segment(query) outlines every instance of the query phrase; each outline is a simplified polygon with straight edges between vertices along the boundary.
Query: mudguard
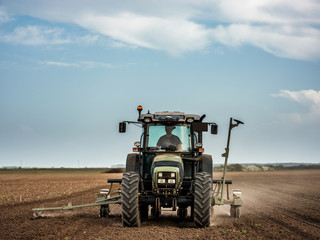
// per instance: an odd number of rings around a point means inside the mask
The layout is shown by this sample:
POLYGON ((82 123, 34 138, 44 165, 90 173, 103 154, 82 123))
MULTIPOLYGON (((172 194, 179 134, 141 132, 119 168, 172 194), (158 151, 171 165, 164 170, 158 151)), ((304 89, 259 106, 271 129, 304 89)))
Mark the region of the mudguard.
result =
POLYGON ((205 172, 209 173, 212 179, 213 169, 213 165, 212 156, 208 154, 202 154, 200 158, 201 159, 199 165, 199 172, 205 172))
POLYGON ((135 153, 131 153, 127 155, 126 164, 126 168, 125 172, 128 172, 133 171, 139 173, 139 155, 135 153))

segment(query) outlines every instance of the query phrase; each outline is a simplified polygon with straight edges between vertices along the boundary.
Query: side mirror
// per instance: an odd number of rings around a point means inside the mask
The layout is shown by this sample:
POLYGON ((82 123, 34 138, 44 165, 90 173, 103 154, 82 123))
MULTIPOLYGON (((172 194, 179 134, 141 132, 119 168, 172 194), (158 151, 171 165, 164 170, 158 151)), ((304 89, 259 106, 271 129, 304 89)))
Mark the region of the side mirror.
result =
POLYGON ((211 127, 211 134, 217 134, 218 132, 218 125, 216 124, 212 124, 211 127))
POLYGON ((119 125, 119 132, 121 133, 125 133, 126 131, 126 123, 124 122, 120 122, 119 125))

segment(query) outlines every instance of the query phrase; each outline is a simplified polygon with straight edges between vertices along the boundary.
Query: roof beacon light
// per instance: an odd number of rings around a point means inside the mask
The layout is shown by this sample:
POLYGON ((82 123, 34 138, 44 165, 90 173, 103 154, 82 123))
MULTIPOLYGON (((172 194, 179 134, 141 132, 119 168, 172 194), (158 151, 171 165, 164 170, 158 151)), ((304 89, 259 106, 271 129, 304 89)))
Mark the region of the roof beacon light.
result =
POLYGON ((140 104, 137 108, 137 109, 139 113, 138 121, 141 117, 141 112, 143 109, 143 108, 140 104))

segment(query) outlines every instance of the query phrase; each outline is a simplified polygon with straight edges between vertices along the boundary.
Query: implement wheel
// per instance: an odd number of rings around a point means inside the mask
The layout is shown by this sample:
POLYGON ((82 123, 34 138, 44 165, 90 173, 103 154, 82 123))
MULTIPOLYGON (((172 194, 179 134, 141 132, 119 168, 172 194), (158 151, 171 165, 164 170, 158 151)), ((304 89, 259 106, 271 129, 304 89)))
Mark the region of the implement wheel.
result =
POLYGON ((140 210, 141 222, 148 220, 148 213, 149 209, 148 205, 140 205, 140 210))
POLYGON ((108 217, 110 212, 109 209, 108 205, 101 205, 100 208, 99 212, 99 216, 100 218, 104 217, 108 217))
POLYGON ((177 211, 177 215, 180 220, 185 220, 187 217, 187 208, 183 207, 179 207, 177 211))
POLYGON ((208 173, 204 172, 200 172, 202 173, 197 173, 194 184, 194 225, 197 227, 206 227, 210 226, 211 212, 211 201, 212 181, 211 177, 208 173))
POLYGON ((230 216, 234 218, 240 218, 240 213, 241 215, 240 208, 241 207, 236 207, 232 205, 231 204, 230 211, 230 216))
POLYGON ((122 185, 121 193, 122 197, 121 205, 122 207, 122 222, 123 226, 128 227, 139 227, 141 222, 139 207, 139 198, 138 194, 139 190, 139 177, 137 173, 133 172, 127 172, 123 174, 122 185))

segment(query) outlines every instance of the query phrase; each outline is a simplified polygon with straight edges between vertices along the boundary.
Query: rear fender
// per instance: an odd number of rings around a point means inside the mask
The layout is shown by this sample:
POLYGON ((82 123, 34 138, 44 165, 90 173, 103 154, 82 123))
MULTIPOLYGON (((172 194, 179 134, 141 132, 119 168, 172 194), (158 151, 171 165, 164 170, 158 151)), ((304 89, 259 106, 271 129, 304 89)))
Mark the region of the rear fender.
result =
POLYGON ((209 173, 212 179, 213 171, 213 165, 212 156, 208 154, 202 154, 200 160, 201 158, 199 165, 199 172, 205 172, 209 173))
POLYGON ((139 154, 133 153, 131 153, 127 155, 126 164, 126 168, 125 172, 133 171, 139 173, 139 154))

